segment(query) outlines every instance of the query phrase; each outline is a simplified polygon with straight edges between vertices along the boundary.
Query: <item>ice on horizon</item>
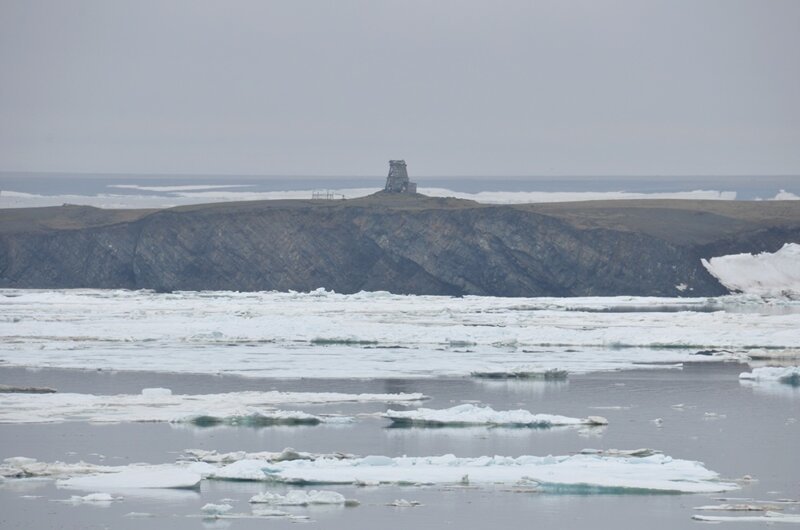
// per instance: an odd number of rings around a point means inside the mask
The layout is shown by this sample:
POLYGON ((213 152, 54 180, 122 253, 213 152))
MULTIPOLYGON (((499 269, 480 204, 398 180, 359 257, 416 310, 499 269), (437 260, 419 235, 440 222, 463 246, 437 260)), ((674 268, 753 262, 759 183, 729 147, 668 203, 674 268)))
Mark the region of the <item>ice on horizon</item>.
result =
MULTIPOLYGON (((118 209, 139 208, 162 208, 209 203, 266 200, 310 200, 314 190, 308 189, 277 191, 254 191, 240 190, 250 185, 217 185, 191 184, 172 186, 151 186, 121 183, 108 186, 112 192, 92 195, 63 194, 59 195, 45 195, 7 190, 0 192, 0 208, 20 208, 58 206, 69 204, 118 209), (125 189, 152 193, 137 195, 113 193, 113 189, 125 189)), ((693 190, 664 192, 591 191, 587 192, 501 191, 459 192, 445 188, 431 187, 420 187, 419 193, 432 197, 450 197, 488 204, 511 204, 568 202, 598 200, 638 200, 645 199, 720 200, 729 201, 736 200, 738 194, 734 191, 708 190, 693 190)), ((379 191, 380 187, 362 187, 358 188, 335 188, 328 190, 335 194, 350 199, 365 197, 379 191)), ((785 192, 774 197, 786 200, 792 198, 785 192)))

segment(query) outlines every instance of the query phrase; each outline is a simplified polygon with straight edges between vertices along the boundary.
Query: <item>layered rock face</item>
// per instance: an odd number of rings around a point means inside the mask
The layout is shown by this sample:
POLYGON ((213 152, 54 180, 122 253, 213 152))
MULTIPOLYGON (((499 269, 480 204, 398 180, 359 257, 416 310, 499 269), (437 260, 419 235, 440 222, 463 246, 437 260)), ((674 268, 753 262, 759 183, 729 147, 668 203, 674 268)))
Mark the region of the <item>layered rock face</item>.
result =
POLYGON ((702 266, 700 259, 729 253, 775 251, 787 242, 800 242, 800 206, 786 203, 715 204, 690 201, 636 201, 550 205, 486 206, 465 201, 379 194, 368 198, 348 201, 277 201, 205 205, 147 212, 97 210, 86 206, 0 211, 0 287, 45 288, 116 288, 170 290, 312 290, 321 287, 343 293, 374 289, 411 294, 522 296, 586 296, 595 295, 712 296, 727 292, 702 266))

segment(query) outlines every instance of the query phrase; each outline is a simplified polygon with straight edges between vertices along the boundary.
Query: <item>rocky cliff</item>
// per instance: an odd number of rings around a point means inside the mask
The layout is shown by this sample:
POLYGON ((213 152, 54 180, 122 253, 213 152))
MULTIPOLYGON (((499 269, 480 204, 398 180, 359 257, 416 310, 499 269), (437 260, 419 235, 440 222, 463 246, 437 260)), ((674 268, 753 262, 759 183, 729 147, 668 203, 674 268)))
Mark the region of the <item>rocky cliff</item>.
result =
POLYGON ((276 201, 203 205, 155 211, 115 211, 73 206, 0 211, 0 287, 47 288, 90 287, 171 290, 311 290, 321 287, 343 293, 371 290, 421 294, 523 296, 652 295, 718 295, 727 291, 703 269, 699 259, 730 253, 778 250, 784 242, 800 242, 800 204, 788 202, 631 201, 502 206, 481 205, 467 201, 378 194, 369 198, 345 201, 276 201))

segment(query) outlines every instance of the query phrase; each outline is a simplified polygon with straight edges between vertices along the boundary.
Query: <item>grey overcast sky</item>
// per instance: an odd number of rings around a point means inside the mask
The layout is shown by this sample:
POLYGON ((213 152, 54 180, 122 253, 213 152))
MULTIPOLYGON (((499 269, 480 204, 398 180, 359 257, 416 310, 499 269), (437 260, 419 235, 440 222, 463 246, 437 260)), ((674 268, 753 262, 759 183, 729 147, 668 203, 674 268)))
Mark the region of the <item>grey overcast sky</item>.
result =
POLYGON ((372 175, 384 173, 388 158, 405 158, 416 175, 643 175, 800 174, 800 1, 796 0, 507 0, 284 0, 0 0, 0 170, 15 171, 301 175, 372 175))

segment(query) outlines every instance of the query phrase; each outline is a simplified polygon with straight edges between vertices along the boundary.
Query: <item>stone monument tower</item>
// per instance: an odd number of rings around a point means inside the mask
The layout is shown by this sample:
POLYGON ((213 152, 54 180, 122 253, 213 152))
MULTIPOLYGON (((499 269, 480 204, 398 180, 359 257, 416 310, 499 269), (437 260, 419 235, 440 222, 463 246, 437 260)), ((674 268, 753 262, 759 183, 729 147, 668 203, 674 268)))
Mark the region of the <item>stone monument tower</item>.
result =
POLYGON ((384 190, 385 192, 415 194, 417 189, 417 184, 409 180, 405 160, 389 160, 390 167, 384 190))

